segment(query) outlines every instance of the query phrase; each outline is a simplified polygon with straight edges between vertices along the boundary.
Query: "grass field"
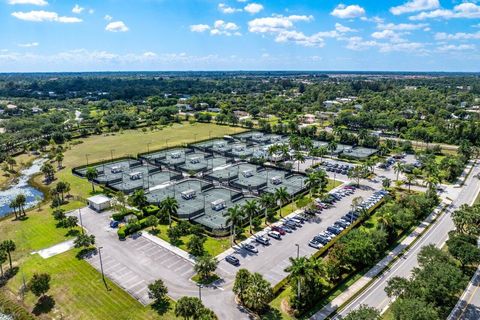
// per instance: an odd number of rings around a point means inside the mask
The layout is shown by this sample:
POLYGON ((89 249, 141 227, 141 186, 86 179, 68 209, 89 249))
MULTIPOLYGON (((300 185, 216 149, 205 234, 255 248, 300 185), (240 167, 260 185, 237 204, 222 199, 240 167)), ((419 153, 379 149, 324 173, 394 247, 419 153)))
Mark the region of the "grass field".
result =
MULTIPOLYGON (((42 319, 61 318, 66 315, 71 319, 175 319, 171 310, 160 316, 149 307, 144 307, 127 293, 112 283, 108 283, 110 290, 105 290, 100 274, 85 261, 76 259, 76 249, 45 260, 36 255, 31 255, 33 251, 49 247, 70 238, 65 229, 55 227, 55 222, 51 214, 52 210, 48 205, 43 205, 39 211, 35 209, 28 212, 28 219, 21 221, 14 221, 10 218, 0 219, 0 240, 11 239, 15 241, 17 248, 12 256, 16 265, 20 266, 20 272, 8 282, 7 287, 10 297, 17 297, 22 280, 22 273, 27 279, 35 272, 46 272, 52 275, 51 289, 49 293, 56 302, 54 309, 41 317, 42 319)), ((65 153, 64 168, 56 174, 58 181, 65 181, 71 184, 71 195, 87 197, 91 194, 90 182, 72 175, 71 168, 85 164, 86 160, 85 154, 89 153, 89 162, 110 158, 110 150, 114 149, 114 157, 145 152, 149 142, 151 151, 165 147, 167 138, 169 147, 199 140, 241 132, 243 129, 211 124, 194 124, 182 123, 165 128, 160 131, 146 132, 131 130, 107 136, 94 136, 83 139, 81 144, 71 145, 65 153)), ((207 240, 207 247, 213 252, 223 251, 222 241, 207 240)), ((28 294, 23 303, 31 311, 37 301, 32 294, 28 294)), ((73 201, 64 207, 67 211, 84 206, 83 202, 73 201)), ((21 156, 16 159, 18 163, 29 161, 29 156, 21 156)), ((38 184, 43 177, 38 176, 35 180, 38 184)), ((166 236, 166 230, 161 234, 166 236)))

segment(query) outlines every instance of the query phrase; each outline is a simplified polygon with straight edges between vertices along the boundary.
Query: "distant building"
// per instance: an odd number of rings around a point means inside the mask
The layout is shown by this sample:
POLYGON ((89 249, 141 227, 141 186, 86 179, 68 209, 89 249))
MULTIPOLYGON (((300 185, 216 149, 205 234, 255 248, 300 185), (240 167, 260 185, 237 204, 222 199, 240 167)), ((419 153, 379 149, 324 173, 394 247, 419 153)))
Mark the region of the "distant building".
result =
POLYGON ((18 109, 18 106, 17 106, 13 104, 8 104, 6 107, 7 110, 11 110, 13 111, 18 109))
POLYGON ((327 108, 331 108, 335 106, 335 105, 339 105, 341 103, 337 101, 327 100, 323 102, 324 106, 327 108))
POLYGON ((91 197, 87 199, 88 205, 90 208, 98 212, 100 212, 109 209, 111 206, 111 199, 104 195, 100 194, 91 197))
POLYGON ((305 124, 312 124, 316 122, 317 120, 315 115, 311 114, 306 114, 300 117, 302 118, 301 121, 305 124))

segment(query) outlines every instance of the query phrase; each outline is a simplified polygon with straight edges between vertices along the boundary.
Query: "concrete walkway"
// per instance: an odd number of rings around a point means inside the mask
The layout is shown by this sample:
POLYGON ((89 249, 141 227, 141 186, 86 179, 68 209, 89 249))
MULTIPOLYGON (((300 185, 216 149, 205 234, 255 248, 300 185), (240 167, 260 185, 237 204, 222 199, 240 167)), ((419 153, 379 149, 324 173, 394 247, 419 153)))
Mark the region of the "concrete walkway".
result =
POLYGON ((44 259, 46 259, 57 255, 68 251, 74 248, 74 240, 68 240, 48 248, 33 252, 31 253, 33 254, 37 254, 37 253, 44 259))
POLYGON ((415 241, 415 240, 437 217, 441 211, 441 208, 446 204, 442 204, 434 210, 421 224, 384 258, 367 272, 365 275, 350 286, 343 292, 313 316, 310 318, 316 320, 322 320, 326 318, 340 307, 351 299, 366 286, 368 285, 371 280, 377 276, 396 258, 415 241))

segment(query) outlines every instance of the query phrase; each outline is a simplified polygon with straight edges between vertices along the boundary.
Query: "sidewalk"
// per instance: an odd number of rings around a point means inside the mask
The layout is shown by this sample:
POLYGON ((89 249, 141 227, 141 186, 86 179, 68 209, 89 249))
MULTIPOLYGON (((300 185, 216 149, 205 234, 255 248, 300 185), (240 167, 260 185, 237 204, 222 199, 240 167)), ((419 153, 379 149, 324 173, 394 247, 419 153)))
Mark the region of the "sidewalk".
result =
POLYGON ((397 257, 414 242, 417 237, 436 219, 444 204, 441 204, 409 235, 383 259, 368 271, 365 275, 350 286, 338 296, 314 315, 310 318, 316 320, 321 320, 325 319, 339 308, 350 300, 366 286, 377 276, 397 257))

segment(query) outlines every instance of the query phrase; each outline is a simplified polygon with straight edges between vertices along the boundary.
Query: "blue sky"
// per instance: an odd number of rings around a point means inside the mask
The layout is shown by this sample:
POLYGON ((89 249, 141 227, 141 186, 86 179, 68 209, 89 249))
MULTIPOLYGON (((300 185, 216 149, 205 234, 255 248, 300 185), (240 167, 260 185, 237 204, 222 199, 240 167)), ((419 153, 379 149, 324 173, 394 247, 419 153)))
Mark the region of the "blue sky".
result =
POLYGON ((480 71, 480 1, 476 0, 260 0, 113 0, 80 1, 60 0, 0 0, 0 72, 55 71, 122 71, 145 70, 358 70, 415 71, 480 71))

